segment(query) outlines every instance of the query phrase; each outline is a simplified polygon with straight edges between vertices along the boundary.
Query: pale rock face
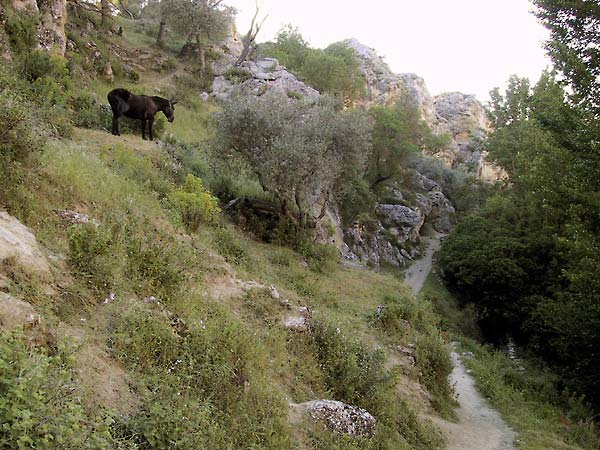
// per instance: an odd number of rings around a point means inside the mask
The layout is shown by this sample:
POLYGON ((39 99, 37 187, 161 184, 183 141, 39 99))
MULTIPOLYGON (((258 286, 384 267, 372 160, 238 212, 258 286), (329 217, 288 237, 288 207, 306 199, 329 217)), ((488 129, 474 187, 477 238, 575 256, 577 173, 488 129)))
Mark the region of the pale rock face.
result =
POLYGON ((279 63, 276 59, 270 58, 266 58, 256 61, 245 61, 241 66, 242 69, 246 69, 251 75, 249 79, 238 84, 234 84, 224 75, 231 66, 220 62, 214 66, 214 71, 217 75, 213 82, 211 95, 220 100, 226 100, 235 92, 242 92, 259 96, 264 94, 270 90, 278 90, 289 95, 299 95, 312 100, 317 100, 320 96, 319 92, 299 80, 282 66, 279 63))
POLYGON ((30 273, 45 277, 50 276, 50 267, 38 244, 33 232, 16 219, 4 211, 0 211, 0 262, 10 258, 14 258, 15 262, 25 270, 30 273))
POLYGON ((331 400, 315 400, 304 403, 290 405, 295 409, 307 413, 311 419, 319 422, 323 422, 327 428, 331 431, 356 437, 372 437, 375 431, 375 427, 377 420, 374 416, 364 409, 337 401, 331 400))
POLYGON ((408 207, 400 186, 393 184, 386 187, 386 198, 393 203, 379 204, 376 209, 378 218, 367 227, 358 223, 345 231, 345 237, 351 254, 372 266, 379 266, 383 264, 400 267, 406 264, 420 253, 419 247, 415 245, 420 242, 422 228, 426 223, 431 225, 436 232, 448 232, 452 226, 455 210, 450 202, 445 196, 439 184, 420 173, 415 171, 412 178, 415 186, 414 198, 408 207))
POLYGON ((434 118, 434 112, 433 100, 427 89, 424 80, 420 77, 412 73, 398 74, 393 73, 387 64, 373 49, 352 38, 342 42, 347 46, 355 51, 359 59, 361 71, 366 80, 367 90, 367 101, 361 105, 367 107, 374 104, 390 106, 399 98, 403 96, 419 110, 424 120, 431 122, 434 118))
POLYGON ((418 109, 435 134, 448 134, 452 140, 448 146, 434 155, 450 167, 462 166, 479 178, 488 181, 493 181, 506 177, 503 171, 485 160, 485 152, 479 148, 478 142, 491 128, 484 107, 474 96, 455 92, 443 94, 432 98, 422 78, 411 73, 395 74, 375 50, 354 39, 349 39, 343 42, 355 51, 359 59, 361 71, 365 78, 367 87, 367 99, 360 104, 367 108, 373 105, 392 105, 401 97, 418 109))

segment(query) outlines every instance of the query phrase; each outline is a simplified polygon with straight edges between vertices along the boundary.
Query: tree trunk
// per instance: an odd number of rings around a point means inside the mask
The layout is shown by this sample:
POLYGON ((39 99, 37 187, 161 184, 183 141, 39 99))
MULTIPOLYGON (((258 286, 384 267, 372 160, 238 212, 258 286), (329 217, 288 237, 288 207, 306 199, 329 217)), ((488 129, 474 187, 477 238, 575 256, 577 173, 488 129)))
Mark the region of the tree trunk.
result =
POLYGON ((101 0, 101 28, 105 29, 109 28, 110 12, 109 0, 101 0))
POLYGON ((157 35, 156 45, 160 47, 164 47, 164 39, 166 23, 164 17, 160 22, 159 26, 158 37, 157 35))
POLYGON ((204 47, 201 42, 200 36, 198 34, 196 37, 196 41, 198 48, 198 54, 200 66, 199 70, 200 74, 204 74, 205 64, 205 51, 204 47))

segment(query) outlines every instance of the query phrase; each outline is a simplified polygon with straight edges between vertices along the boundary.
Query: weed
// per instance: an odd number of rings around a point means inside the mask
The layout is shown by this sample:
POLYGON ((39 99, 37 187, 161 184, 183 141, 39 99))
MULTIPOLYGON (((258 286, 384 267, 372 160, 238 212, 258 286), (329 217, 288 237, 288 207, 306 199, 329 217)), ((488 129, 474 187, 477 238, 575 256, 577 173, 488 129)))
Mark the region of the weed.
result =
POLYGON ((252 75, 250 71, 244 68, 237 67, 233 67, 224 72, 224 77, 233 84, 240 84, 252 78, 252 75))
POLYGON ((185 182, 181 189, 171 193, 169 197, 169 202, 174 208, 180 212, 182 221, 190 232, 197 231, 202 223, 217 224, 221 210, 218 206, 218 199, 205 189, 201 179, 189 173, 185 182))

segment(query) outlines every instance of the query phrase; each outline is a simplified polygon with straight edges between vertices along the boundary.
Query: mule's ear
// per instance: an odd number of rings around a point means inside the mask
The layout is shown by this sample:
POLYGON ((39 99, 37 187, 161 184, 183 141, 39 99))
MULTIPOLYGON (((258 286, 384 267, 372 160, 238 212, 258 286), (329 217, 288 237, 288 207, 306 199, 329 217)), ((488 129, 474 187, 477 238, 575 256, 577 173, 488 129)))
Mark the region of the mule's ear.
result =
POLYGON ((177 99, 173 99, 172 101, 171 99, 171 104, 174 105, 178 103, 178 100, 177 99))

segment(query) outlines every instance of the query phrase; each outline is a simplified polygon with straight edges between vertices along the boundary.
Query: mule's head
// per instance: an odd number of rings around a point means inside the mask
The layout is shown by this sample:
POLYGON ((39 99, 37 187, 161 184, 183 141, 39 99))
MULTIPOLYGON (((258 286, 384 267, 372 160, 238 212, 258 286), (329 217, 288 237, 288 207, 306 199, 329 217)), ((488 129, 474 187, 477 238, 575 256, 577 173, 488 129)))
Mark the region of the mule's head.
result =
POLYGON ((169 100, 161 109, 164 114, 169 122, 173 122, 174 120, 174 105, 179 101, 175 100, 169 100))

